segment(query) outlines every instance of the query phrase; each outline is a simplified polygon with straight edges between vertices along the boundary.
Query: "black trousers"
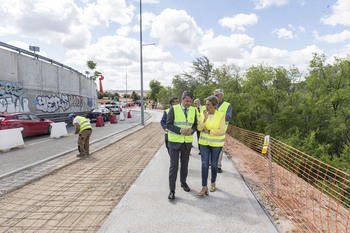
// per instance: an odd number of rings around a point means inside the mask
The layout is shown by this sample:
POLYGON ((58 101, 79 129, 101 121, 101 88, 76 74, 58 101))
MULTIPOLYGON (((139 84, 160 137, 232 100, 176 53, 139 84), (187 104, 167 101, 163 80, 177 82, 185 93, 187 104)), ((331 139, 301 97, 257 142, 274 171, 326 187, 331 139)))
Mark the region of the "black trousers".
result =
POLYGON ((180 182, 182 183, 186 183, 186 182, 188 171, 189 156, 191 148, 186 147, 186 143, 183 143, 180 147, 179 149, 174 149, 170 147, 169 148, 170 159, 169 178, 169 189, 171 190, 175 190, 178 170, 179 164, 179 158, 180 160, 181 167, 180 170, 180 182))

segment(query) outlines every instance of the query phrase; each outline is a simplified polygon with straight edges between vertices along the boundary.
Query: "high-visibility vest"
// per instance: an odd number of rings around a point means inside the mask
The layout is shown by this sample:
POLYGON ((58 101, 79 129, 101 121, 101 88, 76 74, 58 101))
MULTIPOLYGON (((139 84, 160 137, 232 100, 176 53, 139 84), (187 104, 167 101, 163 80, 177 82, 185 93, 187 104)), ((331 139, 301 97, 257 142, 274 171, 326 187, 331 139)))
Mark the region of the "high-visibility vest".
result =
MULTIPOLYGON (((204 131, 201 131, 199 139, 199 144, 207 146, 208 145, 214 147, 222 147, 224 146, 225 138, 225 133, 221 135, 217 136, 210 136, 209 133, 205 133, 204 131)), ((220 125, 221 119, 225 117, 225 116, 222 112, 216 111, 215 111, 214 115, 211 121, 210 122, 209 116, 205 124, 206 129, 211 130, 215 130, 220 128, 220 125)), ((201 119, 204 119, 204 114, 202 111, 201 115, 201 119)))
MULTIPOLYGON (((186 118, 185 114, 181 106, 182 105, 175 105, 174 107, 173 105, 174 113, 174 126, 176 126, 180 128, 192 128, 193 125, 195 120, 196 114, 195 108, 191 106, 188 108, 187 119, 186 118)), ((192 143, 193 141, 193 135, 187 136, 170 131, 168 133, 168 139, 170 142, 187 143, 192 143)))
MULTIPOLYGON (((226 116, 227 111, 230 104, 228 102, 224 101, 219 108, 218 111, 224 113, 224 116, 226 116)), ((225 131, 226 133, 229 124, 229 123, 230 122, 225 120, 225 131)))
POLYGON ((200 113, 197 107, 195 107, 197 115, 197 122, 200 122, 200 118, 201 114, 206 108, 206 106, 202 105, 202 107, 200 111, 200 113))
POLYGON ((89 122, 85 117, 77 116, 75 117, 80 120, 79 127, 80 125, 80 129, 79 133, 81 133, 83 130, 88 129, 92 129, 92 127, 89 122))
MULTIPOLYGON (((165 109, 166 114, 167 116, 170 109, 169 107, 166 111, 165 109)), ((165 134, 169 134, 168 133, 165 129, 165 134)))

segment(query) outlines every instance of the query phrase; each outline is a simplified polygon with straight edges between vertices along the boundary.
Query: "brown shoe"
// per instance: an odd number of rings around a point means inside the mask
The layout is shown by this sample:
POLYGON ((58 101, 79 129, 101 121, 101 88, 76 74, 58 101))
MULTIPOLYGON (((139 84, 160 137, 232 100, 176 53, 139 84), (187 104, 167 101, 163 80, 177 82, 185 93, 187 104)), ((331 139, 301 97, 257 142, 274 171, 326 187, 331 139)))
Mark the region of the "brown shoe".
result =
POLYGON ((201 193, 200 191, 197 195, 200 196, 209 195, 208 187, 202 187, 201 193))

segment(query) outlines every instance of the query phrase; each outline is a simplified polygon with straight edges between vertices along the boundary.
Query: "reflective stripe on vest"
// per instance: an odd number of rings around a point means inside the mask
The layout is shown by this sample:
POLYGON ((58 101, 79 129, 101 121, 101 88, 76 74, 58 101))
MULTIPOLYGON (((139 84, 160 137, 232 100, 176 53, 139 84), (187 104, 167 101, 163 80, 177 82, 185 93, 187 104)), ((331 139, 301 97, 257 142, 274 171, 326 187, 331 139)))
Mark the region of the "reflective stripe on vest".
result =
POLYGON ((76 118, 80 120, 80 124, 79 122, 80 129, 79 133, 81 133, 83 130, 88 129, 92 129, 92 128, 89 122, 86 118, 80 116, 76 116, 76 118))
MULTIPOLYGON (((219 111, 223 113, 224 113, 224 117, 226 117, 226 115, 228 108, 230 104, 228 102, 224 101, 221 105, 218 110, 219 111)), ((225 121, 225 131, 226 133, 229 123, 228 121, 225 121)))
MULTIPOLYGON (((224 146, 225 138, 225 133, 221 135, 215 136, 211 136, 203 131, 201 131, 199 139, 199 144, 202 145, 208 145, 214 147, 222 147, 224 146)), ((212 121, 211 119, 211 122, 209 118, 208 118, 205 125, 206 128, 212 130, 216 129, 215 130, 220 128, 220 123, 222 118, 225 117, 223 113, 218 111, 215 111, 212 121)), ((204 115, 202 112, 200 117, 204 119, 204 115)))
MULTIPOLYGON (((166 111, 165 109, 166 114, 167 116, 170 109, 169 107, 166 111)), ((165 129, 164 133, 165 131, 165 134, 169 134, 168 133, 165 129)))
MULTIPOLYGON (((186 118, 185 114, 182 109, 181 105, 175 105, 174 107, 173 105, 174 115, 174 126, 176 126, 180 128, 190 128, 192 127, 195 120, 196 114, 195 108, 191 106, 188 108, 187 119, 186 118)), ((185 143, 183 142, 190 143, 193 141, 193 135, 187 136, 170 131, 168 133, 168 140, 172 142, 185 143)))

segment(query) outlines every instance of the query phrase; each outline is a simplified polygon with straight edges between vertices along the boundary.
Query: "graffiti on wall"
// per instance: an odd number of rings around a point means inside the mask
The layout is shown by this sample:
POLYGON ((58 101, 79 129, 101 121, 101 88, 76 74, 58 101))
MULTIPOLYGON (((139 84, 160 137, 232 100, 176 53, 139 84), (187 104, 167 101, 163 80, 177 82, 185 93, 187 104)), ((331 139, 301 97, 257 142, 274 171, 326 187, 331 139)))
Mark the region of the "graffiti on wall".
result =
POLYGON ((14 95, 14 96, 18 97, 22 95, 23 85, 23 84, 19 82, 15 82, 7 81, 0 80, 0 96, 2 96, 6 94, 10 95, 14 95))
POLYGON ((59 96, 54 95, 52 96, 42 96, 44 95, 37 96, 36 100, 32 102, 36 104, 36 110, 40 110, 39 111, 51 113, 56 111, 60 109, 60 108, 64 111, 68 110, 71 107, 81 107, 83 103, 82 102, 82 98, 81 96, 71 95, 62 94, 59 96))
POLYGON ((3 97, 5 98, 0 98, 0 112, 9 112, 7 113, 15 112, 30 112, 28 105, 29 105, 29 101, 28 98, 23 97, 23 98, 18 97, 12 98, 14 97, 3 97))
POLYGON ((19 82, 15 82, 7 81, 0 80, 0 112, 29 112, 29 102, 28 98, 24 97, 21 97, 23 88, 23 84, 19 82), (3 96, 5 95, 9 95, 11 96, 3 97, 3 96))

